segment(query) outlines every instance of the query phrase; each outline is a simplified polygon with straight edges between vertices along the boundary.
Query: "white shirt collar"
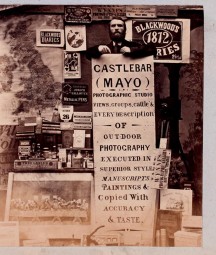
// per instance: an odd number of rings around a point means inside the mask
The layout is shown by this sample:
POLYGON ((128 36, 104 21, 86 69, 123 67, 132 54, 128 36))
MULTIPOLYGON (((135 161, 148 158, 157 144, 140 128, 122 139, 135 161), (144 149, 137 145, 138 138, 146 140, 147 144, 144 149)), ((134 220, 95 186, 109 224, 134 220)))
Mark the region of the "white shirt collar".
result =
POLYGON ((122 42, 116 43, 118 42, 113 41, 113 46, 117 46, 115 45, 121 46, 122 44, 122 42))

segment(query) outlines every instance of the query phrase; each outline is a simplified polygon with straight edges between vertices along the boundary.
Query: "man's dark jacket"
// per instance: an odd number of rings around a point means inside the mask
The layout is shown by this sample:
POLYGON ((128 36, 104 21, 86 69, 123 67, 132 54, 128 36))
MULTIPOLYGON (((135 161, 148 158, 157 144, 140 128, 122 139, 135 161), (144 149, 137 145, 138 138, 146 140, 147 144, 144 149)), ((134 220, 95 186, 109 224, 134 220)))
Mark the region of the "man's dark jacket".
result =
MULTIPOLYGON (((156 54, 156 50, 152 48, 150 48, 137 42, 122 40, 120 48, 121 48, 125 46, 130 48, 131 52, 129 53, 124 53, 125 56, 129 56, 133 58, 145 57, 147 56, 154 55, 156 54)), ((86 57, 89 59, 94 58, 98 58, 103 54, 98 51, 98 45, 95 46, 87 49, 86 53, 86 57)), ((111 53, 118 53, 120 52, 116 52, 115 49, 113 42, 112 41, 108 44, 105 45, 108 46, 111 51, 111 53)))

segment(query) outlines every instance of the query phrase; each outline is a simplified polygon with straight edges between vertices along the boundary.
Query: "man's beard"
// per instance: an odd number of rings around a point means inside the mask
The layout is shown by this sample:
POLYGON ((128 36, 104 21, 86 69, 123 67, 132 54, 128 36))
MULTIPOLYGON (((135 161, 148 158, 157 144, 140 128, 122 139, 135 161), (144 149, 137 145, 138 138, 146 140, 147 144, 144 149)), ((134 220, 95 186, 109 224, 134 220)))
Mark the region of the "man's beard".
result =
POLYGON ((117 32, 111 33, 110 31, 110 36, 111 40, 118 42, 123 40, 125 37, 125 32, 119 33, 121 32, 117 32))

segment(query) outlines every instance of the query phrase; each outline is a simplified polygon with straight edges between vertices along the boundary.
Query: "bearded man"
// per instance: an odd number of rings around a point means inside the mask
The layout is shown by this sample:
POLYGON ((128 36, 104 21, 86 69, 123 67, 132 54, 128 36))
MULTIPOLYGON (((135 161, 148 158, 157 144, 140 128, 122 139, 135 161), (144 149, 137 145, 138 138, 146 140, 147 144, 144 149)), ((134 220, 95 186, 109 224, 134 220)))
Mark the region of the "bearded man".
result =
POLYGON ((118 17, 112 19, 109 24, 109 34, 111 41, 107 44, 103 44, 97 45, 88 49, 87 48, 86 57, 89 59, 94 58, 98 58, 103 54, 124 54, 125 56, 136 57, 143 57, 151 55, 155 55, 156 51, 156 50, 148 47, 137 42, 129 41, 125 39, 126 31, 126 26, 125 21, 118 17))

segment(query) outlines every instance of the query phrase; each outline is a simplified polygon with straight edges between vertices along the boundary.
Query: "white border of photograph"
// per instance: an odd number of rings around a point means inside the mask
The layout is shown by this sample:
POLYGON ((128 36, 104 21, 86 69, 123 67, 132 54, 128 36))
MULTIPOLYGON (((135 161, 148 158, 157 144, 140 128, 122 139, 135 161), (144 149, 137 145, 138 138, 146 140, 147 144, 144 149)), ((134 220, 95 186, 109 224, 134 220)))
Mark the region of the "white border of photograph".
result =
POLYGON ((66 25, 65 28, 65 32, 66 50, 69 51, 85 51, 86 49, 86 26, 84 25, 66 25))
POLYGON ((160 190, 160 209, 164 210, 181 211, 182 211, 182 215, 192 215, 192 190, 172 189, 162 189, 164 190, 160 190))

